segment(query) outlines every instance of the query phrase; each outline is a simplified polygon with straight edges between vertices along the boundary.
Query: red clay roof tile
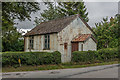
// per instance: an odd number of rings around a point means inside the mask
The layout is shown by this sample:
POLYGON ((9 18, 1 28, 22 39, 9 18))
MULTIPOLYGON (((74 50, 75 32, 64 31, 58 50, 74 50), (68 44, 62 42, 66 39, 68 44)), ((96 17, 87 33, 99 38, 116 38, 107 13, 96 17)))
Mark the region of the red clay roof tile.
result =
POLYGON ((83 42, 90 38, 90 37, 96 42, 97 42, 93 36, 91 35, 93 34, 83 34, 79 35, 72 40, 72 42, 83 42))

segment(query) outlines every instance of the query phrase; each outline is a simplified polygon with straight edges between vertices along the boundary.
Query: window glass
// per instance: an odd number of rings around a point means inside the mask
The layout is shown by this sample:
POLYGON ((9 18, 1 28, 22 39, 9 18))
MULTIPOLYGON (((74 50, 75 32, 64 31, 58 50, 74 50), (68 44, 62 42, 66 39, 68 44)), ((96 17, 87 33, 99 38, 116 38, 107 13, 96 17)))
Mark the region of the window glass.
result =
POLYGON ((32 37, 29 38, 29 49, 33 49, 34 39, 33 35, 32 37))
POLYGON ((45 49, 49 49, 50 47, 49 48, 50 44, 50 35, 46 34, 48 35, 45 35, 45 40, 44 47, 45 49))

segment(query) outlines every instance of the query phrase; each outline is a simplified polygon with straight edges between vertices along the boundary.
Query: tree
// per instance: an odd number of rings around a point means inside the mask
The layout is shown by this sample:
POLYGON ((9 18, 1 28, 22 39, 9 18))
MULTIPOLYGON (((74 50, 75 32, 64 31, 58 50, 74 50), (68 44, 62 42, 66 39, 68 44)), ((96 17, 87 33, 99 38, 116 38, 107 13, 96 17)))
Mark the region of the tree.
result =
POLYGON ((57 9, 57 7, 56 7, 54 2, 45 2, 45 4, 47 7, 47 9, 42 12, 40 18, 36 17, 34 21, 35 23, 35 25, 37 25, 41 23, 42 22, 51 20, 59 18, 65 16, 61 14, 60 14, 57 9))
POLYGON ((57 3, 59 4, 58 9, 59 13, 61 13, 65 15, 66 16, 68 16, 76 14, 80 14, 80 15, 87 23, 89 21, 88 17, 86 16, 88 16, 88 12, 86 12, 87 9, 85 5, 84 6, 84 2, 60 2, 62 3, 57 3))
POLYGON ((13 22, 14 19, 19 19, 20 21, 24 21, 26 19, 30 20, 31 16, 30 15, 31 13, 35 13, 36 11, 40 10, 39 5, 39 3, 35 2, 2 2, 2 18, 10 22, 13 22))
POLYGON ((3 33, 2 36, 3 34, 2 41, 2 51, 23 51, 24 50, 23 47, 24 49, 24 44, 23 40, 18 39, 23 37, 22 36, 21 33, 18 32, 16 28, 12 26, 8 26, 9 29, 4 29, 4 32, 1 33, 3 33), (19 44, 19 45, 18 46, 18 44, 19 44))
POLYGON ((30 20, 31 16, 29 15, 33 12, 35 12, 39 10, 39 3, 33 2, 3 2, 2 5, 2 48, 3 50, 1 51, 12 51, 19 50, 17 51, 22 50, 23 50, 24 45, 23 40, 18 39, 22 37, 22 35, 16 30, 18 29, 14 27, 15 22, 13 21, 16 19, 21 20, 19 21, 24 21, 26 19, 30 20), (21 49, 18 48, 22 47, 21 48, 21 49))
POLYGON ((113 48, 114 47, 118 47, 118 37, 119 39, 118 30, 118 23, 119 21, 117 16, 113 17, 115 18, 111 17, 109 22, 108 19, 109 18, 103 18, 103 21, 99 22, 101 23, 96 23, 96 28, 94 28, 94 30, 96 34, 96 38, 98 42, 97 47, 98 45, 98 49, 105 48, 109 48, 107 47, 113 48))
POLYGON ((56 6, 53 6, 56 4, 52 3, 48 3, 48 8, 47 6, 48 10, 44 10, 43 14, 42 12, 41 15, 44 19, 44 21, 47 20, 52 20, 58 18, 62 17, 60 16, 62 15, 58 13, 56 6))
POLYGON ((37 18, 36 17, 35 22, 37 25, 41 22, 47 21, 59 18, 72 15, 76 14, 80 14, 83 19, 87 22, 88 22, 88 16, 87 18, 88 12, 86 12, 87 9, 85 7, 84 2, 55 2, 57 3, 53 2, 48 2, 44 4, 47 5, 47 9, 42 12, 41 14, 41 18, 37 18))

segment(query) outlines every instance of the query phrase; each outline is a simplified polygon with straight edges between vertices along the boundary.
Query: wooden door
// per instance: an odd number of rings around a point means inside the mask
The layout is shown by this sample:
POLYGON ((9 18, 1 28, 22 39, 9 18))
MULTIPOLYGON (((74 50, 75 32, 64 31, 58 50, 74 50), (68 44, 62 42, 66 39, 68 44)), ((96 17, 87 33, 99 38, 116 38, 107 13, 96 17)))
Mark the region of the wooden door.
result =
POLYGON ((73 44, 72 42, 72 53, 74 51, 78 51, 78 42, 74 42, 73 44))
POLYGON ((64 43, 64 53, 67 57, 67 50, 68 44, 66 43, 64 43))

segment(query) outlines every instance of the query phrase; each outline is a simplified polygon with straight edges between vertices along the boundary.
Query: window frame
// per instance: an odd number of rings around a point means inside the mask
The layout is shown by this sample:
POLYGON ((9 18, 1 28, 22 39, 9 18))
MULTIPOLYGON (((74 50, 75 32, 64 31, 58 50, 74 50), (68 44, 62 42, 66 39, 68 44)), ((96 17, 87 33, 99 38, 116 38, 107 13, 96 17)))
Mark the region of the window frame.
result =
POLYGON ((83 44, 81 44, 81 51, 83 51, 83 44))
POLYGON ((48 34, 44 35, 44 50, 50 50, 50 36, 51 35, 48 34))
POLYGON ((30 36, 29 39, 29 47, 27 48, 31 49, 34 49, 34 36, 30 36))

